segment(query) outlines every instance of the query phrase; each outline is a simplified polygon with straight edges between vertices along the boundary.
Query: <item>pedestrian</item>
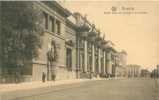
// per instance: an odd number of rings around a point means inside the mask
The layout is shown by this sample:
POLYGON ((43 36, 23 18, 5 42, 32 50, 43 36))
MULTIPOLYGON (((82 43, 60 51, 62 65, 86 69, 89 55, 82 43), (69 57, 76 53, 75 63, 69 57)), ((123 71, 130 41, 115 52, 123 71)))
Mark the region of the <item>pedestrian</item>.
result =
POLYGON ((42 78, 42 82, 45 82, 46 75, 43 71, 42 78))

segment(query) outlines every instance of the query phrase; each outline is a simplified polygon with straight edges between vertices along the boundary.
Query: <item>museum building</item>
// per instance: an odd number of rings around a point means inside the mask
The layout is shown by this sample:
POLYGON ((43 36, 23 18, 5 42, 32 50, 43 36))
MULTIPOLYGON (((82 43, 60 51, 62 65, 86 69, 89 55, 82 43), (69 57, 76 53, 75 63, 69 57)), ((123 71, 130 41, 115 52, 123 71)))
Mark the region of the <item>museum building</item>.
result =
POLYGON ((110 77, 115 77, 116 75, 116 71, 117 67, 122 67, 119 64, 118 59, 119 57, 117 56, 118 52, 114 47, 114 45, 112 42, 105 39, 105 34, 100 31, 100 30, 96 28, 95 24, 89 22, 89 21, 86 16, 83 16, 79 13, 72 13, 60 5, 58 2, 54 1, 43 1, 41 2, 35 2, 36 6, 40 9, 43 14, 43 25, 45 29, 44 34, 42 38, 43 41, 41 50, 40 48, 39 51, 39 57, 35 59, 32 59, 32 62, 26 65, 25 68, 26 73, 24 74, 23 75, 23 81, 39 81, 42 79, 42 75, 46 73, 46 79, 47 81, 56 80, 62 80, 82 78, 87 78, 110 77))

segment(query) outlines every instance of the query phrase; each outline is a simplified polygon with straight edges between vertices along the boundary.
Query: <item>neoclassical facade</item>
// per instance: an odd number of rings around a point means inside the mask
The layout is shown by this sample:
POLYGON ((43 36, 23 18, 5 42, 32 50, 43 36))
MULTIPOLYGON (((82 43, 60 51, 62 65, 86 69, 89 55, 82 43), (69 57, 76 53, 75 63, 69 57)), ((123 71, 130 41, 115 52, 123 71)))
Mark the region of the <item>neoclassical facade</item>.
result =
POLYGON ((126 51, 122 50, 123 51, 117 52, 117 64, 116 68, 115 77, 127 77, 127 67, 126 69, 127 65, 127 55, 126 51))
POLYGON ((130 78, 132 78, 137 77, 135 78, 140 77, 141 71, 141 66, 140 65, 130 64, 131 65, 127 65, 127 70, 129 79, 130 78))
POLYGON ((118 65, 119 67, 119 61, 120 57, 117 56, 118 51, 114 48, 114 44, 110 41, 105 40, 105 34, 100 32, 100 30, 96 28, 95 24, 90 23, 88 19, 84 16, 83 16, 79 13, 72 13, 63 7, 58 3, 55 1, 41 1, 39 2, 34 2, 35 6, 39 7, 39 8, 42 13, 43 23, 44 29, 45 27, 44 35, 42 38, 43 41, 41 50, 40 48, 39 51, 39 57, 31 60, 31 63, 26 64, 24 68, 25 72, 23 75, 23 81, 41 81, 42 79, 42 75, 45 74, 46 76, 46 80, 50 81, 55 80, 64 80, 69 79, 86 78, 109 77, 115 77, 116 75, 116 70, 118 65))
POLYGON ((45 32, 43 38, 43 43, 41 51, 40 49, 39 57, 33 61, 32 72, 32 80, 35 81, 41 80, 42 75, 43 71, 46 75, 48 81, 54 80, 58 80, 75 79, 76 77, 76 27, 71 21, 67 19, 70 15, 71 17, 71 13, 65 9, 56 2, 52 1, 54 2, 39 2, 37 3, 39 7, 43 13, 44 22, 45 32))
POLYGON ((81 16, 80 13, 74 13, 74 15, 76 19, 76 25, 78 26, 77 33, 77 69, 78 77, 83 78, 85 77, 90 78, 100 76, 106 74, 106 52, 104 47, 106 43, 106 41, 99 35, 101 35, 100 31, 96 29, 94 24, 89 23, 86 17, 81 16))
POLYGON ((43 72, 47 73, 47 79, 52 81, 54 76, 56 80, 57 80, 81 78, 87 78, 108 77, 115 77, 116 69, 118 65, 117 60, 117 55, 116 57, 117 52, 113 46, 114 44, 110 41, 106 41, 105 38, 104 33, 101 33, 100 30, 95 27, 95 24, 90 23, 86 17, 81 15, 80 13, 71 13, 56 2, 40 2, 39 4, 41 8, 44 13, 44 22, 45 32, 43 49, 41 51, 39 59, 35 60, 35 63, 33 62, 33 71, 32 80, 40 80, 43 72), (53 59, 55 55, 57 55, 57 59, 56 61, 52 60, 52 61, 48 59, 47 54, 49 52, 51 52, 53 59), (40 61, 45 62, 43 64, 40 62, 41 63, 36 63, 39 61, 40 61), (51 6, 49 5, 52 4, 51 6))

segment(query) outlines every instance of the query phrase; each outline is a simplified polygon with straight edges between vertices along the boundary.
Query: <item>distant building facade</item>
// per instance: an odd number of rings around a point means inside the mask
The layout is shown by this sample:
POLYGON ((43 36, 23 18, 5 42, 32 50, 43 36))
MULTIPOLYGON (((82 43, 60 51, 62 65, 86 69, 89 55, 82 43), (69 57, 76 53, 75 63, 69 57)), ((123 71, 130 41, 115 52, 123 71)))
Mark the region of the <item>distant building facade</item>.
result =
POLYGON ((149 72, 147 69, 141 69, 141 75, 139 75, 143 78, 150 78, 151 76, 150 70, 149 72))
POLYGON ((156 68, 157 70, 157 75, 159 79, 159 65, 155 66, 158 68, 156 68))
MULTIPOLYGON (((45 30, 44 32, 42 48, 39 51, 39 57, 31 60, 25 64, 23 76, 23 81, 39 81, 42 79, 42 75, 46 73, 46 80, 50 81, 53 80, 61 80, 81 78, 105 77, 117 77, 116 73, 119 72, 123 74, 125 68, 126 62, 126 53, 122 52, 119 53, 120 55, 116 54, 119 52, 114 48, 112 41, 106 41, 104 35, 96 28, 94 24, 90 23, 84 15, 83 17, 80 13, 76 13, 72 14, 55 1, 44 1, 42 2, 34 2, 39 8, 43 14, 43 23, 45 30)), ((3 68, 0 65, 0 72, 3 68)), ((1 49, 1 44, 0 47, 1 49)))
POLYGON ((132 65, 127 65, 126 69, 127 67, 127 74, 129 78, 141 77, 140 76, 140 70, 141 66, 140 65, 130 64, 132 65))
POLYGON ((115 71, 116 57, 116 52, 117 52, 114 48, 113 46, 115 45, 111 42, 113 41, 107 41, 107 44, 105 45, 106 53, 106 72, 108 77, 112 77, 115 76, 115 71))
POLYGON ((122 50, 123 51, 117 52, 117 62, 116 73, 116 77, 126 77, 127 75, 126 65, 127 63, 127 55, 126 51, 122 50))
POLYGON ((152 78, 159 78, 159 65, 156 65, 156 68, 152 70, 151 75, 152 78))

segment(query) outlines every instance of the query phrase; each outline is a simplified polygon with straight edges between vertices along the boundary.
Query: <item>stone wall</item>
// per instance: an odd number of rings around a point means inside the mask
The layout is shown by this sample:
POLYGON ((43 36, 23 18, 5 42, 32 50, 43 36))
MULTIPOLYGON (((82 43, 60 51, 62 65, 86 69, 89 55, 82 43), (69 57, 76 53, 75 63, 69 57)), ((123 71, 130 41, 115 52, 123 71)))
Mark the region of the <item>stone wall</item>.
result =
POLYGON ((56 33, 50 31, 50 29, 46 30, 45 31, 43 38, 42 36, 43 44, 42 42, 42 47, 39 51, 39 57, 36 59, 34 59, 33 64, 32 80, 34 81, 38 81, 42 79, 42 75, 43 71, 47 76, 47 52, 48 52, 52 41, 54 41, 56 47, 57 55, 57 61, 53 63, 54 71, 55 74, 56 72, 56 80, 59 80, 72 79, 76 78, 75 69, 76 71, 76 48, 75 46, 71 47, 72 51, 72 69, 70 70, 67 69, 66 64, 66 49, 67 47, 66 42, 68 39, 72 41, 73 41, 74 44, 77 44, 75 43, 76 39, 76 34, 75 30, 71 27, 67 26, 66 22, 66 18, 62 16, 53 10, 52 9, 48 9, 47 6, 43 6, 45 5, 41 6, 40 5, 41 10, 45 12, 51 16, 55 18, 59 21, 60 21, 61 30, 60 34, 56 33))

